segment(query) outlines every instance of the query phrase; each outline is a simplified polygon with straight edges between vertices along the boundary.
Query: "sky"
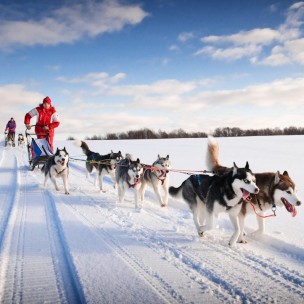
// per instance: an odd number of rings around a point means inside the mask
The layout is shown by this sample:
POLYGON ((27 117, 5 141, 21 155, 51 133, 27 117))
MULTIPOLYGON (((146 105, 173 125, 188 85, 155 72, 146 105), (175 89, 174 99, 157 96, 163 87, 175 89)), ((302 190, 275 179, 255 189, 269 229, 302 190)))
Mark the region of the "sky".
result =
POLYGON ((8 120, 13 116, 17 123, 17 131, 21 132, 25 130, 23 123, 24 114, 39 104, 46 95, 51 98, 62 122, 56 131, 56 135, 60 140, 71 136, 81 138, 87 136, 117 133, 146 128, 156 131, 171 131, 182 129, 188 132, 200 131, 209 133, 220 127, 239 127, 245 129, 303 127, 304 97, 304 2, 259 0, 229 1, 160 0, 142 1, 133 0, 83 1, 18 1, 0 0, 0 62, 1 66, 0 81, 0 92, 1 106, 0 121, 4 129, 8 120))

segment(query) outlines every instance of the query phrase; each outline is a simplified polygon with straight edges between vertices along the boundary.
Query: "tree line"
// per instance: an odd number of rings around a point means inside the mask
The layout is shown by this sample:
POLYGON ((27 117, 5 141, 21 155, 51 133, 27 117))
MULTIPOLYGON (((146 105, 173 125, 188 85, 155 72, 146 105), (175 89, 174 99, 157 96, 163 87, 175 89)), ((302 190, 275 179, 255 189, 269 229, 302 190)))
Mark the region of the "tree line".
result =
MULTIPOLYGON (((300 127, 291 127, 293 126, 281 129, 279 128, 270 129, 272 128, 258 129, 249 129, 245 130, 235 127, 232 128, 228 127, 220 128, 216 128, 212 133, 200 132, 187 132, 181 129, 176 130, 169 132, 164 131, 160 130, 156 132, 147 128, 136 130, 131 130, 126 132, 116 133, 107 133, 105 136, 95 135, 91 137, 86 137, 85 140, 113 140, 136 139, 157 139, 180 138, 205 138, 209 135, 216 137, 229 137, 252 136, 263 136, 286 135, 304 135, 304 128, 300 127)), ((73 137, 69 137, 68 139, 73 140, 73 137)))

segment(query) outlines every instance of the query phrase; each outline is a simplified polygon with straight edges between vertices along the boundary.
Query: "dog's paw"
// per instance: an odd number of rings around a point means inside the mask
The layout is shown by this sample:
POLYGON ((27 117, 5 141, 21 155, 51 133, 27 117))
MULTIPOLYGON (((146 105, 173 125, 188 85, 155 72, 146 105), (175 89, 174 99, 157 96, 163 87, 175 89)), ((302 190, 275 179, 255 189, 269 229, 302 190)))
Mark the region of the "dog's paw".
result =
POLYGON ((65 191, 65 194, 68 195, 71 193, 69 191, 65 191))
POLYGON ((246 244, 247 243, 247 239, 246 241, 243 237, 242 239, 240 239, 239 238, 238 243, 242 244, 246 244))

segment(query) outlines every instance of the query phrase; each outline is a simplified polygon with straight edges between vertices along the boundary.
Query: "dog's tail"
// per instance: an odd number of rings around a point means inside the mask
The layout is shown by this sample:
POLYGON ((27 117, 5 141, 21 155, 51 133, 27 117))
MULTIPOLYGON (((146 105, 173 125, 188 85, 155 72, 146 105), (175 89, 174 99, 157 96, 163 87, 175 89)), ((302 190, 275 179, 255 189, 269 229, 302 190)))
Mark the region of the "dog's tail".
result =
POLYGON ((170 186, 169 189, 169 193, 172 197, 176 198, 180 198, 181 196, 182 185, 180 185, 180 186, 176 188, 177 187, 170 186))
POLYGON ((222 167, 219 162, 219 146, 217 142, 213 136, 208 136, 207 150, 206 155, 206 165, 208 170, 215 170, 221 167, 222 167))
POLYGON ((219 147, 218 143, 214 137, 212 136, 208 136, 207 150, 206 155, 206 165, 208 170, 212 171, 216 174, 221 175, 231 170, 232 169, 221 165, 219 161, 219 147))
POLYGON ((91 152, 87 144, 83 141, 79 140, 75 140, 74 144, 82 149, 84 154, 87 156, 90 155, 91 152))

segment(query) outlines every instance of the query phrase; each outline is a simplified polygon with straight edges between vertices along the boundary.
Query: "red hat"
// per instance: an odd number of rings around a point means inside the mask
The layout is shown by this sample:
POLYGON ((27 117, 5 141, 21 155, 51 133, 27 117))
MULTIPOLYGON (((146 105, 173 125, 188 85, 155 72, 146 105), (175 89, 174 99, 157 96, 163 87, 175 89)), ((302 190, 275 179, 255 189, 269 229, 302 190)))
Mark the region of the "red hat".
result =
POLYGON ((52 101, 51 100, 48 96, 43 99, 43 103, 46 103, 51 104, 52 101))

